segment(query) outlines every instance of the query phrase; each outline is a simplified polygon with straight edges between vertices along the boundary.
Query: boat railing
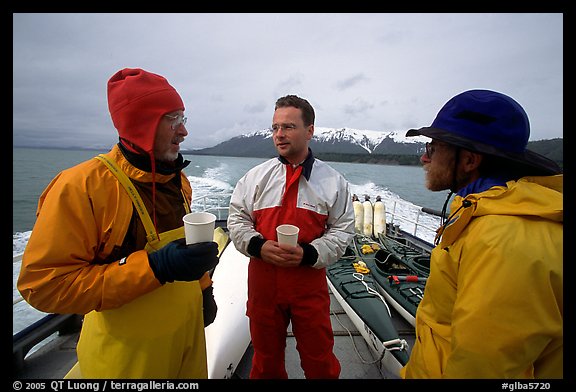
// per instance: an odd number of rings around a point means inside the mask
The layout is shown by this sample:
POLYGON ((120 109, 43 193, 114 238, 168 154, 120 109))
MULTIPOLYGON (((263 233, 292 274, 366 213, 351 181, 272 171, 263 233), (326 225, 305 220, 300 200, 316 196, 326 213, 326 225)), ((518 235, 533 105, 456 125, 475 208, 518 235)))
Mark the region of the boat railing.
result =
POLYGON ((231 198, 231 193, 224 193, 222 194, 213 194, 201 196, 197 198, 193 198, 192 203, 192 210, 198 210, 208 212, 215 214, 218 220, 223 220, 227 219, 228 215, 230 198, 231 198))
MULTIPOLYGON (((223 194, 213 194, 201 196, 192 200, 192 206, 193 210, 199 210, 214 213, 219 221, 227 219, 229 208, 231 193, 225 193, 223 194)), ((397 204, 404 204, 409 205, 409 203, 403 203, 399 201, 394 201, 392 211, 385 213, 391 217, 387 217, 387 221, 393 225, 395 221, 402 221, 413 225, 414 227, 412 234, 418 238, 419 230, 426 230, 435 234, 437 227, 432 227, 420 222, 420 219, 423 214, 427 214, 437 216, 441 216, 441 212, 427 208, 416 208, 412 205, 411 209, 416 211, 416 217, 413 219, 400 215, 396 211, 397 204)))
POLYGON ((396 211, 397 204, 402 203, 394 200, 392 211, 386 211, 386 215, 390 215, 390 219, 386 218, 387 222, 389 222, 391 226, 395 226, 394 221, 400 221, 405 222, 411 224, 414 228, 411 234, 416 237, 424 237, 419 231, 419 229, 426 230, 434 235, 436 234, 437 227, 432 227, 427 225, 420 222, 420 219, 423 214, 427 214, 436 216, 441 217, 442 213, 438 211, 431 209, 423 207, 424 208, 417 208, 412 207, 412 209, 416 211, 416 217, 413 219, 403 216, 399 215, 396 211))

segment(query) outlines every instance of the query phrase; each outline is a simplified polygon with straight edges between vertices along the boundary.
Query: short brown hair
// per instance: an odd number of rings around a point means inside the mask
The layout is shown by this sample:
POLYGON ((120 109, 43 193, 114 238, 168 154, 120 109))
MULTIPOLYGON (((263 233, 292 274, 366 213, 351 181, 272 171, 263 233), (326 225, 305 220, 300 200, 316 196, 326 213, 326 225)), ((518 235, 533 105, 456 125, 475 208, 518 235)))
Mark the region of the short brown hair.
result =
POLYGON ((299 97, 295 95, 287 95, 280 98, 276 101, 275 110, 279 108, 288 107, 292 107, 300 109, 302 113, 302 118, 305 126, 313 125, 315 120, 315 113, 313 108, 309 102, 305 99, 299 97))

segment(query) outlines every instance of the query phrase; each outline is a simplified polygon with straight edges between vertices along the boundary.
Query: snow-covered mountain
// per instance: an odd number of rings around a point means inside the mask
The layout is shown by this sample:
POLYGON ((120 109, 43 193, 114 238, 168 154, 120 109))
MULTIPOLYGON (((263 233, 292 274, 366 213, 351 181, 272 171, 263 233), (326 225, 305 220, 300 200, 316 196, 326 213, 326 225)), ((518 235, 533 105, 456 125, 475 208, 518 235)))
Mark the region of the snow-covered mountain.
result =
MULTIPOLYGON (((368 130, 361 130, 346 128, 331 128, 315 127, 314 137, 311 141, 310 146, 315 153, 362 154, 384 154, 407 155, 420 155, 423 151, 425 142, 430 139, 423 137, 405 137, 406 131, 396 132, 384 132, 368 130)), ((274 156, 276 152, 271 138, 272 134, 269 129, 250 132, 236 137, 212 147, 194 151, 193 153, 217 155, 264 157, 274 156)))

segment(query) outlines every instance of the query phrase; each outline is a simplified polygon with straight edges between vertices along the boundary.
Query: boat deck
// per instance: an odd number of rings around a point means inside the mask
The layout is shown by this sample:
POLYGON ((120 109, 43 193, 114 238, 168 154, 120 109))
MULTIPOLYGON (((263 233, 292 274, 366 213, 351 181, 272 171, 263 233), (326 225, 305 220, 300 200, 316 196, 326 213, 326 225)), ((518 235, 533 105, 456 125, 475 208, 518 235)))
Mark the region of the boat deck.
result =
MULTIPOLYGON (((331 295, 331 320, 334 333, 335 345, 334 351, 341 364, 341 379, 388 379, 397 377, 375 362, 374 354, 335 298, 331 295)), ((26 358, 24 368, 15 374, 15 378, 24 379, 62 379, 77 360, 75 348, 80 333, 76 332, 70 334, 60 335, 53 339, 41 348, 32 353, 26 358)), ((300 362, 295 339, 289 326, 287 338, 286 357, 286 369, 290 379, 305 379, 304 374, 300 366, 300 362)), ((392 317, 401 337, 405 339, 411 348, 414 342, 414 328, 397 314, 391 306, 392 317)), ((253 351, 250 344, 232 377, 236 379, 248 379, 253 351)))
MULTIPOLYGON (((342 366, 340 379, 392 379, 398 377, 381 366, 375 355, 336 299, 331 292, 331 319, 335 342, 334 351, 342 366)), ((285 362, 289 379, 304 379, 304 373, 300 366, 300 361, 296 346, 296 341, 289 325, 287 340, 285 362)), ((407 341, 410 349, 415 340, 414 328, 397 313, 394 309, 390 307, 393 321, 401 337, 407 341)), ((250 345, 238 366, 234 375, 235 378, 247 379, 249 375, 253 350, 250 345)))

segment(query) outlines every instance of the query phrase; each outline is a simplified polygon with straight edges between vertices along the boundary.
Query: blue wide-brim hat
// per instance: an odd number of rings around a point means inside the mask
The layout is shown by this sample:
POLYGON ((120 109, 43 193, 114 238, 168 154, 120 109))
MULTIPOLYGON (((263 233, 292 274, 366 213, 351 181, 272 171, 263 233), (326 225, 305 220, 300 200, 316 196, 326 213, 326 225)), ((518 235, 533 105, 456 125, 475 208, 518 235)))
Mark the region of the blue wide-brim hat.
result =
POLYGON ((494 91, 477 89, 463 92, 453 97, 441 108, 431 126, 418 129, 411 129, 407 131, 406 136, 425 136, 458 146, 471 151, 492 155, 504 158, 530 168, 535 175, 550 175, 562 173, 561 168, 553 161, 526 148, 530 134, 530 126, 527 114, 521 106, 513 98, 494 91))

